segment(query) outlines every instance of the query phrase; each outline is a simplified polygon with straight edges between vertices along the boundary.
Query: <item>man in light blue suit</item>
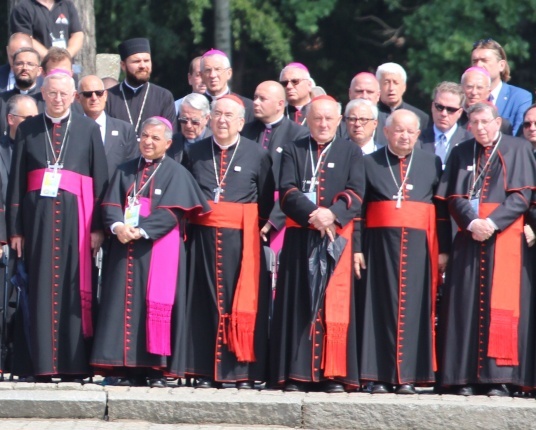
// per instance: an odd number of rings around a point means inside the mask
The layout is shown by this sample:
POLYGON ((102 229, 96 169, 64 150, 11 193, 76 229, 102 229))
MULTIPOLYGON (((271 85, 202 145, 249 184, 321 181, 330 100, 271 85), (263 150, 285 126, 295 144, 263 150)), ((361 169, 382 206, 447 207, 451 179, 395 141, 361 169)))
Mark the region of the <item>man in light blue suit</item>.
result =
POLYGON ((513 128, 513 135, 516 135, 523 121, 523 114, 532 103, 532 97, 531 93, 519 87, 507 84, 510 79, 510 70, 505 51, 499 43, 489 38, 476 41, 473 45, 473 50, 471 56, 471 61, 473 65, 486 69, 490 74, 492 82, 490 99, 496 106, 501 117, 509 120, 513 128))

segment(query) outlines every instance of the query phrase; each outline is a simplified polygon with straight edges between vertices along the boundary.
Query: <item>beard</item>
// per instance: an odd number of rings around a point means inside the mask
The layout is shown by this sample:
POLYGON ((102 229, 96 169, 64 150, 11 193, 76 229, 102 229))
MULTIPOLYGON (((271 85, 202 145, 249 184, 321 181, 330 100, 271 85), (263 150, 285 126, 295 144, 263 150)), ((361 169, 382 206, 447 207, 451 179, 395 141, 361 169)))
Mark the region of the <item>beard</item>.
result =
POLYGON ((129 85, 135 88, 140 86, 148 82, 150 78, 150 72, 143 76, 138 77, 134 74, 126 70, 126 79, 129 85))
POLYGON ((30 88, 35 84, 35 80, 30 77, 26 78, 26 77, 23 78, 15 77, 15 81, 17 88, 18 88, 22 90, 26 90, 30 88))

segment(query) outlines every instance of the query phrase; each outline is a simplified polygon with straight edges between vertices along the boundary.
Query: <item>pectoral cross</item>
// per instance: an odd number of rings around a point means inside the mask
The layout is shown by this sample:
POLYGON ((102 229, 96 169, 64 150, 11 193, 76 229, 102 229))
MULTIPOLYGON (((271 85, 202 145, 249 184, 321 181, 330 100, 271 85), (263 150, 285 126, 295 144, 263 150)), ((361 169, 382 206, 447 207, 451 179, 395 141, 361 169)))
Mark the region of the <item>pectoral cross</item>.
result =
POLYGON ((401 208, 401 202, 403 199, 402 190, 399 190, 397 194, 395 195, 393 195, 393 199, 394 199, 397 201, 395 207, 396 209, 401 208))
POLYGON ((63 164, 58 164, 56 161, 55 164, 51 165, 49 163, 48 168, 52 170, 53 170, 54 175, 55 175, 59 172, 57 171, 63 168, 63 164))
POLYGON ((224 190, 220 187, 218 187, 213 189, 214 195, 214 203, 218 204, 220 196, 223 192, 224 190))

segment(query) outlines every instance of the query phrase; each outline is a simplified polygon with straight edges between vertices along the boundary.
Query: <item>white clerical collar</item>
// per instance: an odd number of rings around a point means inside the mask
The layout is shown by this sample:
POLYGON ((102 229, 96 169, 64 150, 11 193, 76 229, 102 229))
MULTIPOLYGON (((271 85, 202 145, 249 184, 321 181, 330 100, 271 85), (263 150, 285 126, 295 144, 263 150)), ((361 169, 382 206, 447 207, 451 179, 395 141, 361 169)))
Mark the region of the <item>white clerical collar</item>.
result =
POLYGON ((100 115, 95 119, 95 121, 98 125, 102 127, 105 126, 106 122, 106 115, 104 111, 102 111, 100 115))
POLYGON ((277 120, 266 124, 265 125, 266 128, 270 129, 275 125, 279 123, 283 120, 284 116, 284 114, 282 114, 277 120))
POLYGON ((449 142, 456 131, 458 126, 456 122, 448 131, 444 132, 443 132, 437 128, 435 124, 433 126, 434 134, 436 143, 438 140, 439 142, 439 137, 441 134, 445 135, 446 141, 447 142, 449 142))
POLYGON ((360 147, 364 155, 366 155, 370 154, 376 150, 376 146, 372 137, 367 143, 360 147))
POLYGON ((222 93, 218 95, 214 95, 212 94, 207 90, 206 89, 206 94, 212 98, 214 100, 221 98, 221 97, 230 93, 230 90, 228 86, 226 84, 226 86, 222 92, 222 93))
POLYGON ((228 145, 221 145, 221 144, 217 142, 216 138, 214 136, 213 139, 214 143, 221 149, 224 150, 228 149, 234 145, 239 141, 240 136, 238 133, 236 140, 232 143, 228 145))
POLYGON ((45 110, 45 116, 48 118, 52 121, 52 123, 56 124, 60 123, 63 119, 67 118, 70 114, 70 107, 63 116, 59 117, 51 117, 45 110))
POLYGON ((492 90, 490 96, 490 101, 495 105, 496 105, 499 95, 501 89, 503 84, 501 79, 495 89, 492 90))
POLYGON ((129 88, 134 92, 136 92, 142 88, 145 84, 145 83, 137 87, 134 87, 129 84, 126 79, 123 82, 123 84, 127 86, 129 88))
POLYGON ((412 154, 411 153, 410 151, 410 153, 406 155, 402 155, 402 156, 393 152, 389 145, 387 145, 387 149, 395 156, 400 159, 403 159, 412 154))

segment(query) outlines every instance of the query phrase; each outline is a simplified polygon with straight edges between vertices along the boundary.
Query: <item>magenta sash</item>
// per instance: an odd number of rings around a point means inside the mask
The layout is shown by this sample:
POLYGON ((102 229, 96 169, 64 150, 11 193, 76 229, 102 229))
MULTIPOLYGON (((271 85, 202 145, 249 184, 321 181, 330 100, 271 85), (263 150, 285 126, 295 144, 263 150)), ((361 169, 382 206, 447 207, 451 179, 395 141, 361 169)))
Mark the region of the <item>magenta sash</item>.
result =
MULTIPOLYGON (((78 243, 79 247, 79 274, 82 320, 82 328, 84 337, 88 338, 93 336, 92 314, 92 288, 91 265, 91 229, 92 215, 94 206, 93 185, 93 179, 75 172, 61 169, 61 179, 59 188, 77 196, 79 237, 78 243)), ((27 192, 41 190, 42 182, 46 169, 38 169, 28 173, 27 178, 28 181, 27 192)))
MULTIPOLYGON (((286 228, 285 226, 279 230, 272 228, 270 231, 270 247, 276 255, 281 251, 286 228)), ((279 198, 279 191, 274 191, 274 201, 277 201, 279 198)))
MULTIPOLYGON (((153 354, 171 356, 171 317, 176 291, 179 262, 180 238, 179 224, 164 236, 154 241, 153 244, 148 278, 146 298, 147 312, 146 323, 147 341, 146 345, 147 351, 153 354)), ((139 198, 141 206, 140 215, 146 217, 151 214, 151 199, 146 197, 139 198)))

